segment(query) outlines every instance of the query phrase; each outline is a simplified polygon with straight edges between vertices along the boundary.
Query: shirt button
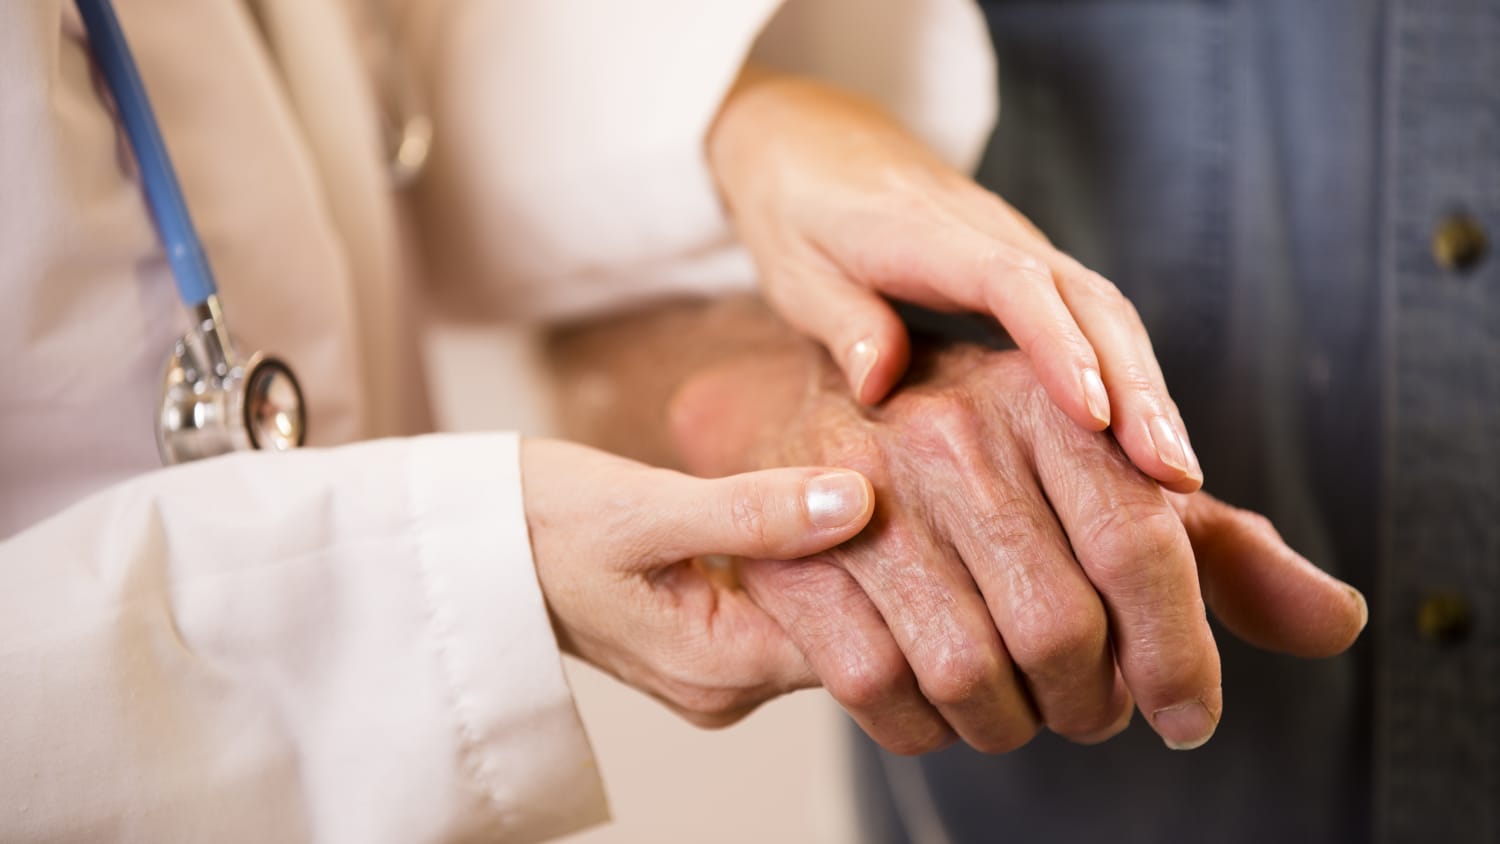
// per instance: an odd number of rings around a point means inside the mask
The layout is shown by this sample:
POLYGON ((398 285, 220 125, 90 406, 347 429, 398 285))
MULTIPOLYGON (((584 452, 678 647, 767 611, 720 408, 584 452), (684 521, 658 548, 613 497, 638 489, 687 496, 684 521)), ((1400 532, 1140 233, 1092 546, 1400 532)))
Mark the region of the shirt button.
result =
POLYGON ((1487 239, 1483 230, 1473 218, 1463 214, 1455 214, 1443 220, 1434 232, 1432 239, 1433 256, 1437 264, 1445 270, 1463 272, 1473 269, 1483 258, 1487 250, 1487 239))
POLYGON ((1469 603, 1461 596, 1453 593, 1433 593, 1423 600, 1418 609, 1417 618, 1417 629, 1423 639, 1434 644, 1448 645, 1457 644, 1466 639, 1472 626, 1472 616, 1469 603))

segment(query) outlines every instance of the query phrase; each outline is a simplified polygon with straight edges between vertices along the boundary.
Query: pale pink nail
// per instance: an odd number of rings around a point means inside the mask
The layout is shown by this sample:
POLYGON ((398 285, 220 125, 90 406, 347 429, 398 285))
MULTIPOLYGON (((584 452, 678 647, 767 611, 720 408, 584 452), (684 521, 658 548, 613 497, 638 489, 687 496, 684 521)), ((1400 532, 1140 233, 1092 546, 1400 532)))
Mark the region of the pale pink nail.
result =
POLYGON ((1102 425, 1108 426, 1110 420, 1110 409, 1108 395, 1098 371, 1092 368, 1085 368, 1082 374, 1082 382, 1087 408, 1092 418, 1102 425))
POLYGON ((808 481, 804 489, 805 503, 809 519, 816 527, 828 529, 843 527, 863 515, 868 505, 868 492, 864 478, 853 472, 833 472, 817 476, 808 481))
POLYGON ((1193 463, 1189 460, 1184 440, 1173 423, 1164 416, 1159 415, 1152 418, 1150 425, 1150 435, 1159 458, 1164 463, 1170 467, 1189 475, 1193 474, 1193 463))
POLYGON ((1169 748, 1175 750, 1192 750, 1205 744, 1212 736, 1217 726, 1204 704, 1197 700, 1157 710, 1152 716, 1152 723, 1169 748))
POLYGON ((855 376, 854 396, 857 400, 863 395, 865 384, 879 359, 879 352, 873 341, 869 339, 857 341, 851 348, 849 354, 849 372, 855 376))

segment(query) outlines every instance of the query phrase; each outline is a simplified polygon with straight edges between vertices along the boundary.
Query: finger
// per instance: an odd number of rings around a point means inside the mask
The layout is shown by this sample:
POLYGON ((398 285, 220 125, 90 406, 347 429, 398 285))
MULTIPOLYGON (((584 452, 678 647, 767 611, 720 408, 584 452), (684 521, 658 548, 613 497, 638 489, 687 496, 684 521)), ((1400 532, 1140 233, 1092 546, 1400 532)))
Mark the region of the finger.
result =
POLYGON ((1202 493, 1190 496, 1173 496, 1196 554, 1205 597, 1218 619, 1235 635, 1255 646, 1306 658, 1329 657, 1343 652, 1355 641, 1367 622, 1369 608, 1360 592, 1322 571, 1286 545, 1268 519, 1258 514, 1232 507, 1202 493))
POLYGON ((1111 687, 1110 700, 1119 702, 1118 714, 1115 720, 1103 729, 1091 734, 1082 734, 1066 736, 1073 742, 1084 745, 1100 744, 1113 738, 1129 727, 1136 707, 1134 700, 1116 664, 1111 687))
POLYGON ((780 627, 741 592, 724 587, 687 560, 696 555, 693 544, 792 553, 837 540, 858 529, 869 516, 868 484, 857 473, 786 470, 709 482, 641 464, 571 443, 526 439, 521 449, 528 527, 539 578, 564 648, 689 712, 698 723, 715 723, 777 694, 809 683, 807 663, 780 627), (816 515, 820 479, 829 474, 854 487, 851 523, 809 543, 806 537, 786 536, 786 523, 800 525, 816 515), (725 523, 735 511, 724 502, 755 501, 753 509, 773 514, 765 519, 765 532, 745 539, 743 523, 725 523))
POLYGON ((739 720, 764 701, 797 689, 819 684, 800 649, 778 624, 741 589, 725 587, 716 577, 706 576, 699 566, 684 562, 653 572, 651 588, 671 595, 670 608, 647 618, 636 632, 637 638, 674 643, 659 655, 644 674, 655 682, 635 684, 645 688, 656 687, 657 696, 697 726, 721 727, 739 720))
POLYGON ((878 514, 876 531, 881 533, 880 554, 860 542, 831 551, 875 606, 916 677, 919 690, 967 744, 982 752, 1005 753, 1026 744, 1039 729, 1038 717, 977 588, 953 550, 921 539, 910 525, 892 527, 878 514))
POLYGON ((1202 486, 1203 473, 1175 405, 1171 400, 1147 332, 1135 308, 1113 283, 1054 249, 1049 259, 1063 299, 1100 358, 1103 381, 1111 400, 1114 434, 1134 465, 1175 492, 1193 492, 1202 486))
POLYGON ((1068 536, 1077 559, 1106 606, 1117 659, 1126 682, 1145 716, 1170 747, 1189 750, 1210 739, 1223 709, 1219 654, 1206 618, 1192 550, 1182 523, 1159 486, 1136 470, 1108 437, 1091 437, 1040 424, 1043 432, 1033 453, 1043 485, 1068 536))
POLYGON ((1069 417, 1087 430, 1102 430, 1110 424, 1110 403, 1095 350, 1064 303, 1048 267, 1032 252, 968 226, 950 225, 914 227, 911 237, 921 248, 881 271, 886 275, 882 288, 893 297, 931 306, 970 310, 992 314, 1027 355, 1049 396, 1069 417))
POLYGON ((1202 471, 1176 408, 1171 401, 1147 333, 1133 305, 1112 283, 1054 247, 1028 219, 988 192, 962 194, 961 215, 988 235, 1024 247, 1046 263, 1063 301, 1099 359, 1102 381, 1111 405, 1109 416, 1119 441, 1138 468, 1177 492, 1193 492, 1202 485, 1202 471))
POLYGON ((657 553, 648 555, 661 563, 707 554, 790 559, 820 552, 847 540, 863 529, 873 513, 874 493, 867 478, 855 471, 840 469, 794 468, 767 470, 708 480, 662 470, 648 470, 659 474, 637 510, 653 522, 649 534, 657 553))
POLYGON ((962 511, 950 507, 953 516, 964 521, 949 530, 992 615, 1006 647, 1025 680, 1042 719, 1053 733, 1091 744, 1113 735, 1127 723, 1132 704, 1129 692, 1118 674, 1103 603, 1075 560, 1064 534, 1041 491, 1032 483, 1000 493, 993 479, 1003 474, 989 470, 961 477, 963 497, 970 504, 962 511))
POLYGON ((750 597, 787 632, 823 685, 872 739, 889 751, 905 756, 935 751, 954 742, 953 730, 918 690, 916 680, 879 613, 849 575, 835 565, 816 559, 790 562, 751 560, 742 562, 741 581, 750 597))
POLYGON ((795 279, 768 280, 767 295, 785 319, 795 327, 819 341, 838 364, 856 400, 864 404, 873 404, 883 399, 904 373, 909 359, 909 342, 905 327, 888 303, 875 293, 844 278, 838 267, 821 256, 809 256, 805 263, 812 267, 795 279))

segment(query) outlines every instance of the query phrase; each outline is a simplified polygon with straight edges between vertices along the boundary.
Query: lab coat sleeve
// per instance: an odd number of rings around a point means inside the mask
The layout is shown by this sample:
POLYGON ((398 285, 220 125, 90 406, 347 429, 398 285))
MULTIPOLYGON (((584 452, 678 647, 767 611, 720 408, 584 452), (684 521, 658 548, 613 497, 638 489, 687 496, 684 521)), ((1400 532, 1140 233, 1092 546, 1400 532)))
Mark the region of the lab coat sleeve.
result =
POLYGON ((982 14, 973 0, 643 0, 604 4, 590 0, 452 0, 414 4, 408 29, 417 66, 422 68, 437 129, 432 165, 417 193, 416 218, 434 294, 452 310, 550 322, 598 314, 669 296, 718 293, 752 287, 756 276, 749 256, 736 244, 705 159, 704 137, 747 57, 777 69, 809 75, 856 90, 883 103, 952 164, 970 170, 977 162, 996 115, 996 77, 991 45, 982 14))
POLYGON ((561 834, 604 818, 602 788, 566 683, 530 556, 515 435, 438 435, 279 455, 241 454, 153 473, 94 496, 0 544, 0 840, 272 841, 395 842, 463 840, 533 841, 561 834))

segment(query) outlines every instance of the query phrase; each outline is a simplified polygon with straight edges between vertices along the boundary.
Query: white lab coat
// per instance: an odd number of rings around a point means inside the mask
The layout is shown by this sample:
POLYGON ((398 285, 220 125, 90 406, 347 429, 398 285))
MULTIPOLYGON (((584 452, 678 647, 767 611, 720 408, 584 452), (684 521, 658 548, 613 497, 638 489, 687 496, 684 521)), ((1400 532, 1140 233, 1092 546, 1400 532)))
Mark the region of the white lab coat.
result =
POLYGON ((605 799, 565 679, 530 557, 514 435, 444 435, 362 442, 426 429, 413 314, 427 298, 521 318, 561 319, 669 294, 749 285, 748 258, 732 243, 701 156, 702 135, 745 57, 830 77, 883 98, 956 163, 972 164, 993 116, 993 70, 978 11, 963 0, 794 0, 778 13, 779 0, 418 0, 393 7, 438 126, 436 160, 414 202, 403 206, 387 184, 376 106, 388 32, 374 0, 116 0, 241 344, 293 361, 309 400, 311 449, 288 455, 244 454, 162 471, 152 438, 163 356, 185 321, 129 156, 92 66, 74 9, 62 0, 7 2, 0 39, 0 481, 0 840, 427 841, 547 838, 601 820, 605 799))

